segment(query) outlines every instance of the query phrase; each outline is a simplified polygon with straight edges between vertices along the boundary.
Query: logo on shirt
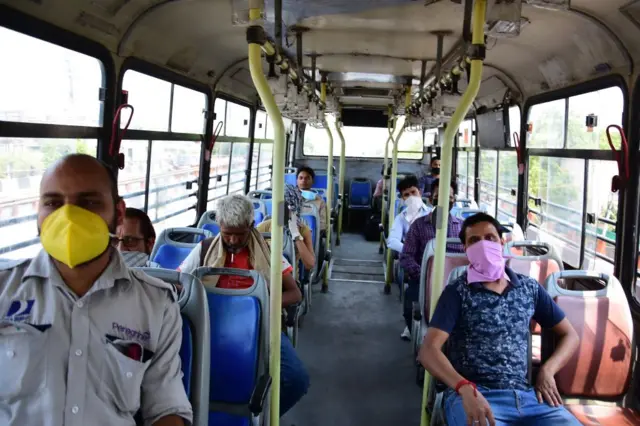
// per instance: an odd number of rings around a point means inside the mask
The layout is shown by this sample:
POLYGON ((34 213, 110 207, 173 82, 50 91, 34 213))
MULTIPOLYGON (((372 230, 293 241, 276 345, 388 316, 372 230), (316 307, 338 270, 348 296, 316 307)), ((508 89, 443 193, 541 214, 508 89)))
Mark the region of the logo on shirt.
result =
POLYGON ((129 328, 116 322, 112 322, 112 330, 116 331, 125 336, 126 339, 133 340, 137 340, 143 342, 148 342, 150 338, 150 332, 148 331, 143 332, 129 328))
POLYGON ((23 322, 30 318, 32 309, 36 299, 31 299, 29 300, 17 300, 12 302, 6 314, 5 319, 8 319, 12 321, 23 322))

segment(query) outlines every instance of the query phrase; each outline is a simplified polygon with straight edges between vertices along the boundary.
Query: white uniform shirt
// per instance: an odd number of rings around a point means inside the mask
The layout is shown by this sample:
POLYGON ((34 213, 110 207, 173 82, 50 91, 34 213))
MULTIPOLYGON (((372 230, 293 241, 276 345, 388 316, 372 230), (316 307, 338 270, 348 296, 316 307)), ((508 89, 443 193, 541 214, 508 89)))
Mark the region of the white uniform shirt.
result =
POLYGON ((87 293, 79 298, 66 286, 47 253, 42 251, 33 259, 0 265, 0 425, 79 426, 91 425, 134 426, 133 416, 140 409, 146 426, 167 415, 178 415, 190 423, 192 419, 192 410, 183 386, 179 351, 181 344, 182 321, 174 290, 168 284, 126 267, 116 249, 109 265, 87 293))

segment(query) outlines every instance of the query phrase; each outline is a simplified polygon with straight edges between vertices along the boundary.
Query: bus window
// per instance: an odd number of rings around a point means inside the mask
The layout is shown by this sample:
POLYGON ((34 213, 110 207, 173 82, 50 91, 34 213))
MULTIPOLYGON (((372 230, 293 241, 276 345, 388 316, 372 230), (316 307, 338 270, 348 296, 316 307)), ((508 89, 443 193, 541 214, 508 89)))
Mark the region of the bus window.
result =
POLYGON ((227 102, 225 133, 226 136, 249 138, 249 130, 250 108, 230 102, 227 102))
POLYGON ((256 120, 254 134, 255 139, 262 139, 266 138, 267 120, 267 115, 264 111, 258 110, 256 114, 256 120))
POLYGON ((189 226, 197 221, 195 208, 201 144, 197 142, 185 141, 152 141, 151 169, 149 187, 149 199, 148 214, 153 222, 157 233, 167 228, 189 226), (191 182, 191 188, 187 190, 187 184, 191 182))
POLYGON ((606 135, 606 127, 612 124, 622 125, 622 120, 624 103, 622 91, 618 86, 603 89, 568 98, 567 146, 568 149, 591 149, 610 150, 606 135), (598 125, 592 129, 586 128, 586 117, 591 114, 597 115, 598 125))
POLYGON ((468 160, 467 189, 467 198, 471 200, 475 200, 475 177, 476 169, 475 164, 476 154, 475 150, 468 152, 468 160))
POLYGON ((135 109, 134 115, 129 129, 161 131, 169 132, 169 120, 171 104, 171 83, 131 70, 125 71, 123 82, 123 89, 128 91, 128 101, 135 109))
POLYGON ((518 186, 517 159, 517 154, 512 151, 502 151, 498 153, 499 165, 498 188, 498 206, 497 217, 499 221, 504 221, 515 220, 517 216, 517 199, 516 195, 518 186))
POLYGON ((231 148, 232 143, 216 141, 211 155, 210 170, 210 178, 208 192, 207 210, 214 210, 218 199, 224 196, 227 192, 228 177, 231 148))
POLYGON ((438 129, 430 129, 425 132, 424 143, 424 148, 429 147, 435 145, 438 134, 438 129))
POLYGON ((119 192, 125 201, 127 207, 132 207, 140 209, 144 209, 144 205, 146 185, 146 175, 148 160, 148 155, 149 141, 143 140, 123 140, 121 143, 121 151, 125 156, 125 168, 118 173, 118 182, 119 192))
POLYGON ((521 112, 520 107, 516 105, 510 107, 508 112, 509 116, 509 126, 510 130, 509 141, 509 146, 514 147, 516 146, 516 141, 514 138, 514 133, 517 134, 518 138, 520 137, 521 119, 521 112))
POLYGON ((405 159, 410 159, 419 160, 423 158, 423 135, 421 130, 412 132, 405 131, 402 137, 399 142, 398 149, 398 158, 405 159))
POLYGON ((458 147, 471 147, 475 146, 475 138, 473 134, 475 120, 466 120, 460 125, 459 132, 459 140, 458 147))
POLYGON ((173 101, 170 132, 183 133, 204 134, 205 119, 204 112, 206 108, 207 99, 205 94, 194 90, 188 89, 178 85, 174 85, 173 101))
POLYGON ((69 139, 4 138, 0 138, 0 254, 2 258, 15 259, 26 258, 35 256, 41 248, 39 241, 36 222, 39 197, 39 188, 43 173, 50 165, 63 156, 72 153, 82 153, 95 156, 97 151, 97 140, 69 139))
POLYGON ((273 147, 273 143, 263 143, 259 145, 260 155, 259 165, 257 177, 257 189, 264 189, 271 186, 271 170, 270 166, 272 163, 273 147))
POLYGON ((527 230, 527 239, 539 239, 550 243, 555 246, 564 262, 576 268, 580 267, 583 207, 584 175, 584 159, 555 158, 531 156, 529 167, 529 226, 527 230))
POLYGON ((246 178, 245 171, 247 167, 249 148, 249 142, 234 142, 232 145, 232 153, 231 166, 229 176, 228 194, 244 193, 245 179, 246 178))
POLYGON ((458 173, 457 171, 458 194, 459 198, 467 198, 468 196, 467 180, 468 168, 468 153, 465 151, 458 151, 457 163, 458 173))
POLYGON ((0 120, 19 122, 57 124, 97 127, 101 125, 101 103, 98 98, 99 90, 102 86, 103 75, 101 62, 95 58, 4 28, 0 26, 0 56, 3 60, 3 64, 0 68, 0 120))
POLYGON ((480 198, 478 202, 480 207, 486 209, 487 212, 493 216, 496 216, 496 192, 497 178, 496 174, 497 168, 497 151, 489 150, 480 150, 479 192, 480 198))
POLYGON ((563 148, 564 142, 565 98, 555 101, 534 105, 530 110, 528 121, 530 128, 530 132, 527 144, 527 148, 563 148))

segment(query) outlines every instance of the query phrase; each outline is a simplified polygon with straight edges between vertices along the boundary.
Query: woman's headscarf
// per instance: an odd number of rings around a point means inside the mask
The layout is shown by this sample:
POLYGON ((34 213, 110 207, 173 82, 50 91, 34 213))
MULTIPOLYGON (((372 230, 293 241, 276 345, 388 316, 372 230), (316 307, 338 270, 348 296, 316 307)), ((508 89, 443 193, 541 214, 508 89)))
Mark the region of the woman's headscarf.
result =
POLYGON ((285 187, 284 198, 287 205, 290 211, 296 213, 298 220, 298 225, 302 224, 301 214, 304 201, 302 197, 301 192, 296 186, 287 184, 285 187))

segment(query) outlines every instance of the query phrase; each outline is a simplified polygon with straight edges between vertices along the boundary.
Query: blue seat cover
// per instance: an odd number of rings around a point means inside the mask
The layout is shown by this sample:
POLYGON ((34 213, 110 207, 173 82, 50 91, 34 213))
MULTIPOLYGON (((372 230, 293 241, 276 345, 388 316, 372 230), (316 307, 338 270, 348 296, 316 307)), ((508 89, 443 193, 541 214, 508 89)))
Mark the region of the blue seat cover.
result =
POLYGON ((248 404, 255 386, 257 375, 260 350, 261 318, 261 307, 259 302, 256 298, 249 296, 233 296, 210 293, 207 296, 209 306, 211 333, 211 348, 210 401, 237 404, 248 404))
POLYGON ((255 225, 257 225, 263 222, 264 218, 264 214, 261 212, 256 210, 255 212, 254 210, 254 215, 255 225))
POLYGON ((178 247, 170 245, 165 244, 160 247, 152 261, 157 263, 163 268, 176 270, 184 260, 190 253, 192 250, 192 248, 186 247, 178 247))
POLYGON ((265 199, 264 201, 263 199, 266 209, 268 217, 272 215, 272 200, 270 199, 265 199))
POLYGON ((230 414, 219 412, 209 412, 209 419, 208 426, 250 426, 250 419, 230 414))
POLYGON ((312 215, 304 214, 300 216, 306 223, 309 227, 311 231, 312 237, 313 247, 315 248, 316 247, 317 229, 316 216, 312 215))
POLYGON ((296 186, 297 184, 297 178, 296 173, 287 173, 289 174, 285 174, 284 178, 285 184, 293 185, 296 186))
POLYGON ((370 182, 354 181, 351 182, 350 201, 350 207, 353 208, 368 209, 370 205, 371 199, 371 186, 370 182))
MULTIPOLYGON (((218 224, 214 223, 207 223, 202 226, 202 229, 210 231, 214 236, 218 235, 220 231, 220 227, 218 224)), ((200 240, 204 240, 204 236, 200 236, 200 240)))
POLYGON ((190 388, 193 369, 193 336, 190 321, 182 314, 183 327, 182 328, 182 342, 179 354, 181 359, 181 363, 183 375, 183 382, 188 398, 191 398, 190 388))

